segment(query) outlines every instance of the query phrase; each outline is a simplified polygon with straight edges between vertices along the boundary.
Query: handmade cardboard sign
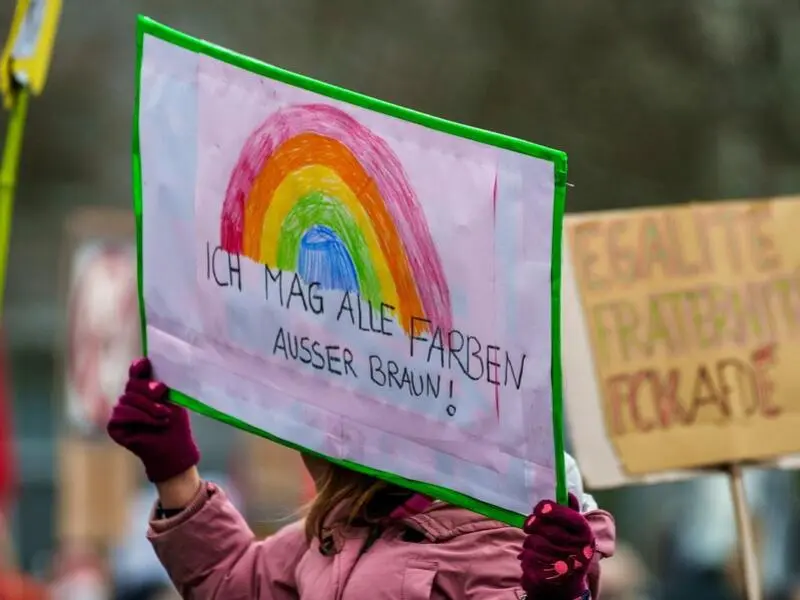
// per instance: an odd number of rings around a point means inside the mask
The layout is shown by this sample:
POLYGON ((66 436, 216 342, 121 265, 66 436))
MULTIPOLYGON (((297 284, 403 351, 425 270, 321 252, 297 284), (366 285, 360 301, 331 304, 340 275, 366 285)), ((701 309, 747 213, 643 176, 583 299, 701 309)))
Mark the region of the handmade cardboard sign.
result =
POLYGON ((564 310, 563 333, 569 344, 564 347, 565 378, 569 412, 578 454, 590 484, 599 486, 620 485, 635 477, 648 482, 689 476, 687 469, 747 461, 774 461, 800 451, 800 374, 789 358, 800 350, 800 244, 791 224, 800 216, 800 198, 714 203, 571 216, 565 221, 564 310))
POLYGON ((237 439, 238 453, 233 475, 237 482, 237 489, 241 492, 244 499, 244 506, 248 521, 256 523, 263 529, 269 528, 272 532, 283 527, 287 516, 295 513, 311 500, 308 489, 313 489, 313 484, 298 452, 257 436, 241 433, 241 437, 237 439))
POLYGON ((417 113, 266 65, 141 18, 135 157, 136 212, 139 223, 141 305, 148 353, 159 377, 174 390, 173 398, 197 410, 361 470, 512 522, 542 498, 556 495, 556 480, 564 481, 560 423, 559 273, 566 158, 561 152, 417 113))
POLYGON ((112 544, 120 541, 127 532, 130 524, 129 504, 137 486, 137 461, 130 453, 108 440, 90 440, 83 437, 66 436, 58 440, 58 496, 56 500, 58 516, 58 537, 65 542, 112 544))

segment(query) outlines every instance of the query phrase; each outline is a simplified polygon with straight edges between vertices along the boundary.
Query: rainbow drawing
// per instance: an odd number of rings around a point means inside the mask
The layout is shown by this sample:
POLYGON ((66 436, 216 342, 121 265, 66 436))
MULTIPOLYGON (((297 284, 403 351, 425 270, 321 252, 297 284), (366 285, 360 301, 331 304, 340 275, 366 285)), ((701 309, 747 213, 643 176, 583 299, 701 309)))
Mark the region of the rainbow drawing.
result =
MULTIPOLYGON (((452 321, 449 287, 422 210, 400 162, 386 142, 343 111, 326 104, 306 104, 287 107, 275 112, 247 138, 228 183, 221 219, 221 246, 228 252, 241 254, 270 267, 299 274, 307 283, 318 282, 322 288, 356 292, 376 308, 382 303, 395 307, 395 317, 406 334, 411 334, 412 317, 427 319, 434 326, 450 332, 452 321)), ((417 320, 414 334, 425 328, 417 320)))

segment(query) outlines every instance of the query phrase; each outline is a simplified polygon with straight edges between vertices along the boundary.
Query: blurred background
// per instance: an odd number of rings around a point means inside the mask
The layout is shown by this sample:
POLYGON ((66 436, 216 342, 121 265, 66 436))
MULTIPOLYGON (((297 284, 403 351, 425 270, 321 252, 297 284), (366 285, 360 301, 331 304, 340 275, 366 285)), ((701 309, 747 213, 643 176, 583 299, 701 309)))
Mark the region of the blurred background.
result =
MULTIPOLYGON (((598 3, 581 0, 403 0, 284 0, 65 0, 47 88, 31 102, 16 200, 3 327, 17 482, 9 515, 10 560, 40 581, 51 581, 67 571, 103 573, 106 589, 92 599, 135 594, 132 583, 153 582, 152 595, 163 578, 144 539, 146 507, 152 499, 135 465, 103 449, 101 427, 74 437, 69 424, 84 408, 68 408, 72 397, 80 405, 86 385, 101 391, 115 379, 87 383, 83 369, 96 369, 109 341, 98 332, 85 363, 74 364, 73 339, 97 326, 70 317, 70 306, 97 306, 98 298, 115 298, 112 311, 127 311, 124 274, 113 291, 102 287, 118 273, 106 249, 110 240, 115 256, 131 251, 131 148, 136 13, 144 13, 169 25, 271 63, 409 107, 565 150, 570 160, 569 212, 745 197, 766 197, 800 192, 800 4, 793 0, 607 0, 598 3), (131 473, 89 482, 85 464, 102 465, 102 473, 131 473), (107 262, 92 267, 99 251, 107 262), (143 491, 127 493, 132 480, 143 491)), ((626 489, 598 494, 599 500, 614 512, 625 548, 607 565, 605 598, 742 598, 734 547, 735 531, 724 478, 704 481, 626 489)), ((264 535, 289 517, 309 491, 295 455, 198 417, 195 426, 204 456, 203 470, 229 482, 254 527, 264 535)), ((800 558, 794 545, 798 537, 795 473, 749 473, 748 480, 764 562, 764 585, 768 598, 800 598, 800 558)), ((0 2, 0 36, 8 30, 15 3, 0 2)), ((120 347, 109 354, 123 364, 135 349, 120 347)))

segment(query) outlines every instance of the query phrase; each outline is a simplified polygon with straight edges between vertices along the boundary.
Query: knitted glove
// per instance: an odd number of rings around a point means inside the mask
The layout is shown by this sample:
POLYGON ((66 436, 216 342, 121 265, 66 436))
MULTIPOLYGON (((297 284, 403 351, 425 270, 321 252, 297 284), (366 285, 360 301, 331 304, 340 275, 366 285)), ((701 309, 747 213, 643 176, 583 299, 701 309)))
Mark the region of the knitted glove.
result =
POLYGON ((587 573, 595 553, 595 538, 588 522, 579 511, 580 506, 576 497, 570 493, 569 508, 547 500, 539 503, 525 522, 524 530, 527 535, 519 558, 522 564, 522 586, 530 599, 546 598, 550 600, 575 600, 588 597, 587 573))
POLYGON ((188 413, 184 408, 167 401, 167 387, 162 383, 151 380, 151 364, 146 357, 133 362, 129 370, 129 378, 124 392, 113 409, 107 428, 108 434, 115 442, 129 450, 140 459, 151 482, 159 483, 181 474, 199 462, 200 454, 192 435, 188 413))

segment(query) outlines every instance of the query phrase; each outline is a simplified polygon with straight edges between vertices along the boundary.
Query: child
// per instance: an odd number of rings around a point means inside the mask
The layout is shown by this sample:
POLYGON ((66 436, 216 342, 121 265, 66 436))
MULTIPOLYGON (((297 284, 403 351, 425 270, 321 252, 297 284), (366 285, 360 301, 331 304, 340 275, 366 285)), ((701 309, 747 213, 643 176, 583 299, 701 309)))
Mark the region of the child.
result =
MULTIPOLYGON (((165 401, 167 387, 152 380, 150 362, 143 358, 132 364, 127 388, 115 407, 107 429, 112 438, 140 458, 159 495, 147 536, 182 597, 203 600, 361 600, 383 598, 395 600, 456 599, 562 600, 597 599, 600 558, 613 554, 615 537, 613 520, 607 512, 594 509, 582 515, 577 497, 570 495, 571 508, 548 501, 540 502, 525 523, 524 531, 465 510, 438 502, 308 456, 305 461, 319 490, 304 520, 290 525, 264 541, 259 542, 219 487, 201 480, 196 467, 200 456, 192 436, 186 410, 165 401)), ((573 489, 583 498, 579 480, 573 489)))

